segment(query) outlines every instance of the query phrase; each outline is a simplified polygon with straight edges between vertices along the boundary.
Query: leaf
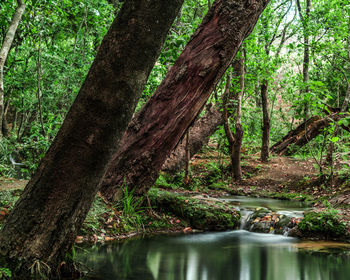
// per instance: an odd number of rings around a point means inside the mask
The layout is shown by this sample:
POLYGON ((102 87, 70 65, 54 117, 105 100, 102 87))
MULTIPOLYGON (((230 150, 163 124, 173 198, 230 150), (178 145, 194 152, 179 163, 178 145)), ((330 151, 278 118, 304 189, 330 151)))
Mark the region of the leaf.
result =
POLYGON ((334 143, 339 141, 339 137, 333 137, 329 140, 334 143))

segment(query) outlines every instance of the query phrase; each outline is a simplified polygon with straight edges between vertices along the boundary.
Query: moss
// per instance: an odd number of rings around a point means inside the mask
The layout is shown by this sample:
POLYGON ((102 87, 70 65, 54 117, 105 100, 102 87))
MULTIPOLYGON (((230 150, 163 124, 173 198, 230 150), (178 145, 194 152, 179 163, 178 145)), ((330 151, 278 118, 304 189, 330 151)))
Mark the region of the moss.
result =
POLYGON ((180 194, 157 190, 158 189, 152 189, 148 194, 151 201, 152 205, 156 205, 157 208, 174 213, 176 215, 183 218, 188 222, 190 226, 198 229, 215 230, 231 229, 236 227, 240 218, 240 214, 234 209, 234 207, 221 202, 215 202, 185 196, 180 194))
POLYGON ((309 201, 313 201, 314 199, 309 195, 301 193, 297 193, 279 192, 272 192, 264 194, 269 197, 288 200, 309 201))
POLYGON ((304 218, 298 225, 298 227, 304 235, 308 236, 309 235, 314 235, 318 237, 322 238, 343 237, 346 233, 346 225, 340 219, 336 210, 332 209, 328 209, 321 212, 307 212, 304 217, 304 218))

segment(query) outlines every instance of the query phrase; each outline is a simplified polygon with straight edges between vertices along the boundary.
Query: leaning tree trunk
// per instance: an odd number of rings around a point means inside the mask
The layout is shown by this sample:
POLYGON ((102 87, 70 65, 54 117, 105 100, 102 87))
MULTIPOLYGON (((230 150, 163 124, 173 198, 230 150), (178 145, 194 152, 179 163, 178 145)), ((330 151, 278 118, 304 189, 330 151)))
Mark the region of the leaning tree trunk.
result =
POLYGON ((263 116, 262 137, 261 159, 262 162, 267 162, 269 157, 269 144, 270 124, 270 120, 268 110, 268 98, 267 93, 268 95, 268 82, 264 80, 261 86, 261 94, 262 106, 263 116))
MULTIPOLYGON (((313 139, 321 133, 324 129, 330 125, 330 123, 339 121, 342 118, 349 116, 348 114, 334 113, 333 114, 322 118, 318 116, 314 116, 309 119, 298 126, 298 127, 291 131, 285 136, 281 140, 271 147, 271 151, 279 155, 290 155, 297 151, 297 147, 302 147, 313 139)), ((341 127, 346 130, 350 132, 350 128, 343 125, 341 127)))
POLYGON ((58 273, 59 265, 74 242, 76 234, 84 220, 98 189, 99 184, 106 170, 107 165, 132 116, 134 109, 151 70, 159 54, 167 33, 181 6, 182 0, 169 1, 157 0, 127 0, 123 6, 119 14, 104 39, 84 83, 63 124, 56 138, 16 204, 1 232, 0 238, 1 268, 5 265, 14 269, 15 279, 30 279, 29 265, 33 265, 34 269, 40 267, 49 274, 46 264, 51 268, 52 275, 58 273))
POLYGON ((8 30, 0 50, 0 138, 2 134, 2 121, 4 109, 4 74, 3 74, 5 63, 7 59, 8 54, 11 48, 12 43, 17 29, 22 16, 24 12, 26 6, 23 1, 24 0, 17 0, 18 6, 14 14, 8 30))
MULTIPOLYGON (((209 142, 209 138, 216 132, 220 125, 224 125, 224 120, 222 112, 222 106, 215 105, 215 106, 210 103, 206 107, 206 111, 203 117, 196 120, 190 128, 189 139, 189 143, 190 159, 201 150, 203 146, 209 142)), ((182 139, 171 153, 162 167, 162 171, 174 173, 183 169, 186 164, 186 148, 185 141, 182 139)), ((239 107, 236 108, 236 115, 239 116, 236 120, 236 131, 239 131, 238 140, 235 146, 236 154, 240 153, 238 157, 240 157, 242 139, 241 134, 243 137, 243 128, 240 129, 241 125, 241 103, 242 95, 236 97, 239 107)), ((235 161, 234 168, 239 175, 240 171, 240 163, 235 161)), ((240 83, 242 92, 244 88, 244 75, 238 79, 243 79, 240 83)), ((244 74, 244 66, 242 70, 244 74)), ((226 99, 224 95, 222 99, 226 99)), ((235 70, 239 72, 239 69, 235 70)))
POLYGON ((136 194, 145 194, 154 183, 164 162, 203 107, 216 84, 226 70, 240 46, 243 40, 252 30, 260 14, 269 0, 217 0, 212 6, 205 18, 153 96, 133 119, 122 140, 117 153, 113 156, 113 160, 102 185, 101 191, 106 198, 110 200, 116 199, 122 195, 122 186, 124 185, 135 190, 136 194))
MULTIPOLYGON (((204 116, 195 121, 191 127, 189 133, 189 146, 190 158, 191 158, 200 151, 202 147, 208 143, 210 136, 212 136, 219 126, 223 124, 223 120, 220 106, 216 106, 209 104, 206 109, 204 116)), ((177 172, 181 170, 185 167, 187 158, 186 155, 186 142, 183 138, 171 153, 167 159, 162 167, 162 170, 173 173, 177 172)))

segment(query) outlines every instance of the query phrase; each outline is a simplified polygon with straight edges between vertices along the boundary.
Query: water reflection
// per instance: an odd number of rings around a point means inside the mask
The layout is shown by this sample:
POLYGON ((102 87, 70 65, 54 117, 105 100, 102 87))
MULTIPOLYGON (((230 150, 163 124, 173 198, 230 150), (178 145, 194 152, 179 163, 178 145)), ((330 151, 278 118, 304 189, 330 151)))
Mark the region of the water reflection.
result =
POLYGON ((301 251, 294 245, 299 241, 295 239, 276 235, 252 233, 243 230, 220 233, 210 233, 180 236, 161 236, 127 241, 123 243, 116 243, 90 249, 88 253, 81 251, 81 259, 92 267, 94 273, 85 279, 131 279, 154 280, 250 280, 313 280, 326 279, 348 280, 350 273, 350 258, 342 254, 313 254, 301 251))

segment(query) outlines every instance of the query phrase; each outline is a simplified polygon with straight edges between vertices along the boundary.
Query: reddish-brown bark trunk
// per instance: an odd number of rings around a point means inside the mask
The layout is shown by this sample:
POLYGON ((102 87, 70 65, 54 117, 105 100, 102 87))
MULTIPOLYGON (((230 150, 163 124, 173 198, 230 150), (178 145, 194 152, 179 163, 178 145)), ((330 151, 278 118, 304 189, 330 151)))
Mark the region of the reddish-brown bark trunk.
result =
POLYGON ((146 193, 157 177, 164 162, 203 107, 216 84, 224 73, 240 46, 243 40, 252 30, 260 14, 269 0, 217 0, 212 6, 205 18, 164 80, 152 97, 134 118, 124 136, 117 153, 113 156, 113 160, 102 185, 101 191, 106 198, 110 200, 118 198, 122 193, 120 188, 124 183, 138 194, 146 193))
POLYGON ((182 0, 165 1, 161 0, 129 0, 125 3, 102 43, 85 81, 56 138, 14 208, 1 231, 0 240, 1 265, 6 260, 6 267, 13 267, 14 279, 30 279, 29 265, 38 264, 48 273, 45 263, 50 266, 52 274, 57 274, 58 265, 65 257, 67 251, 71 248, 77 232, 84 220, 94 198, 109 161, 116 149, 117 144, 130 120, 137 102, 151 70, 159 54, 167 33, 181 6, 182 0))
MULTIPOLYGON (((202 147, 208 143, 209 139, 223 122, 222 114, 220 106, 214 106, 211 104, 207 106, 204 116, 195 121, 193 125, 191 126, 189 134, 189 146, 190 158, 191 158, 200 151, 202 147)), ((171 153, 171 154, 166 160, 161 169, 167 172, 175 172, 179 171, 185 167, 186 163, 186 155, 185 142, 183 138, 171 153)))

